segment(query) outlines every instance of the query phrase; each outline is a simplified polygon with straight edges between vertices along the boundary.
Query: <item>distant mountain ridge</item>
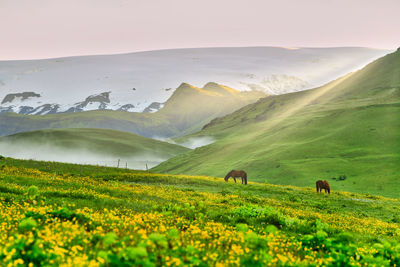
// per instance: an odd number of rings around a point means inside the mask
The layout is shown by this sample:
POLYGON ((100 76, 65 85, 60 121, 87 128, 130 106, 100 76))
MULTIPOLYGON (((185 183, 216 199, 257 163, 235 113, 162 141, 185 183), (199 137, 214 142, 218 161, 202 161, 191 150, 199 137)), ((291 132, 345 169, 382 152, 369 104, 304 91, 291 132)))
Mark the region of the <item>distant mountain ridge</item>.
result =
POLYGON ((213 81, 241 91, 257 90, 273 95, 303 90, 321 85, 358 68, 390 51, 355 47, 333 48, 304 48, 290 49, 278 47, 240 47, 238 48, 207 48, 163 50, 116 55, 70 57, 38 60, 0 61, 0 113, 11 112, 22 114, 41 115, 68 112, 77 112, 97 110, 108 110, 134 112, 156 112, 161 106, 154 103, 165 103, 171 96, 174 89, 183 81, 197 85, 213 81))
MULTIPOLYGON (((210 82, 201 88, 183 82, 173 93, 171 97, 164 103, 152 103, 149 107, 147 112, 133 112, 113 111, 104 109, 100 110, 83 112, 69 112, 36 116, 7 113, 0 114, 0 135, 8 135, 22 132, 42 129, 63 128, 101 128, 119 130, 133 133, 148 137, 165 138, 184 135, 200 130, 202 126, 214 118, 228 114, 267 95, 263 92, 257 91, 246 91, 242 92, 213 82, 210 82)), ((89 97, 85 101, 78 104, 78 108, 82 108, 85 104, 91 103, 95 100, 107 104, 109 95, 107 92, 103 94, 89 97)))

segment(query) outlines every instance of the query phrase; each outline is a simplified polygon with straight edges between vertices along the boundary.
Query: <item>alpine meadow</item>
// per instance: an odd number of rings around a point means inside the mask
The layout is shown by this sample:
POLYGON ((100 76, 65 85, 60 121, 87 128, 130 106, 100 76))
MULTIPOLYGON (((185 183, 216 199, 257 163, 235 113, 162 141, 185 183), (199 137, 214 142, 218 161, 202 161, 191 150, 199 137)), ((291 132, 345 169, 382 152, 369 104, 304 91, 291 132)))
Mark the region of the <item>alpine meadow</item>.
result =
POLYGON ((396 197, 399 197, 400 178, 400 50, 373 62, 361 70, 347 75, 316 89, 282 95, 266 97, 227 116, 215 119, 205 125, 201 131, 190 136, 213 136, 218 142, 180 155, 155 167, 154 171, 160 172, 223 176, 231 166, 248 170, 249 177, 258 182, 303 186, 312 186, 317 178, 322 178, 330 181, 334 189, 396 197))
POLYGON ((274 0, 162 1, 151 0, 75 1, 59 0, 5 1, 0 5, 0 267, 265 267, 382 267, 400 267, 400 45, 399 0, 363 1, 274 0))
POLYGON ((398 266, 400 262, 400 201, 398 197, 399 179, 399 130, 400 50, 373 62, 361 70, 347 75, 316 89, 276 96, 268 96, 233 113, 210 121, 199 132, 168 141, 182 144, 194 138, 212 137, 216 142, 190 150, 181 146, 138 136, 134 134, 102 129, 57 129, 33 131, 2 137, 0 141, 18 149, 33 150, 40 154, 45 146, 61 149, 64 153, 85 148, 95 153, 118 156, 152 151, 173 157, 148 171, 63 163, 51 161, 21 160, 5 157, 0 158, 1 263, 8 266, 362 266, 398 266), (248 184, 225 182, 222 178, 233 167, 247 171, 248 184), (317 178, 329 181, 331 191, 317 193, 314 186, 317 178))

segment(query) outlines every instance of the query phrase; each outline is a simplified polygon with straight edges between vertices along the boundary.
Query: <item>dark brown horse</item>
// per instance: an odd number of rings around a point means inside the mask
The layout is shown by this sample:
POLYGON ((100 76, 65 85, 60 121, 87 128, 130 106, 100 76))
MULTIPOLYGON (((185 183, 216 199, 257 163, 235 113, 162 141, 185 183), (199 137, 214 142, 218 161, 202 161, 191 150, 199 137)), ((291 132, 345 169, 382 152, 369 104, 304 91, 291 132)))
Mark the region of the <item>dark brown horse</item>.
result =
POLYGON ((237 177, 241 177, 242 181, 242 185, 244 183, 246 186, 247 184, 247 175, 245 171, 241 170, 231 170, 225 177, 224 179, 227 183, 228 181, 228 180, 231 176, 234 180, 236 184, 236 179, 237 177))
POLYGON ((329 181, 323 180, 325 181, 319 180, 316 183, 316 187, 317 193, 322 192, 322 189, 324 189, 326 194, 327 191, 329 195, 330 193, 330 186, 328 182, 329 181))

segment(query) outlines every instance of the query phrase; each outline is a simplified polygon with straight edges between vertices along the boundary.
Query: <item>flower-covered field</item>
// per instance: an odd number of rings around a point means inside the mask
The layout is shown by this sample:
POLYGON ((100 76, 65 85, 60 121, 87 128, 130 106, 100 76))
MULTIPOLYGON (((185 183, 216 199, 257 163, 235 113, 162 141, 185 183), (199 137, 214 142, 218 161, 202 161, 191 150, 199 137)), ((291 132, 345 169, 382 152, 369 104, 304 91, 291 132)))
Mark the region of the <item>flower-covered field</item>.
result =
POLYGON ((362 195, 344 192, 334 192, 330 195, 317 194, 313 188, 302 188, 253 183, 246 186, 224 182, 221 178, 176 176, 109 168, 2 159, 0 163, 0 266, 210 266, 395 266, 400 266, 400 200, 368 195, 362 195))

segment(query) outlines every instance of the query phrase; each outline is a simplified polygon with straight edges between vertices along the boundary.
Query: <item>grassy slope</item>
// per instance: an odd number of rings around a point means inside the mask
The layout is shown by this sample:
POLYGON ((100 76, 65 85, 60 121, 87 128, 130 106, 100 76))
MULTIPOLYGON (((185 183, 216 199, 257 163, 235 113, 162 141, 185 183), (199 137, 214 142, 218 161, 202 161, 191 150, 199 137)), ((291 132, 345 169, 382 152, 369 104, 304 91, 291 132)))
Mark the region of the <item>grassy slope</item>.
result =
POLYGON ((273 96, 262 99, 231 114, 213 121, 202 130, 191 136, 214 136, 219 140, 215 143, 178 156, 155 167, 154 171, 172 173, 222 176, 231 169, 245 169, 249 175, 249 180, 303 186, 312 186, 317 179, 329 179, 334 190, 340 189, 357 192, 365 192, 390 196, 398 196, 400 181, 400 50, 370 64, 360 71, 348 75, 319 88, 307 91, 278 96, 273 96), (330 180, 341 175, 346 175, 347 179, 343 181, 330 180))
POLYGON ((164 108, 155 113, 137 113, 114 111, 93 111, 74 113, 63 113, 38 116, 26 115, 21 115, 10 113, 0 114, 0 135, 9 135, 15 133, 42 129, 57 128, 100 128, 111 129, 135 133, 146 137, 161 136, 165 137, 178 136, 191 133, 200 130, 203 125, 215 117, 227 114, 238 108, 255 101, 259 98, 265 96, 265 94, 258 92, 230 94, 223 91, 229 91, 214 83, 208 83, 203 89, 197 88, 187 84, 183 84, 175 90, 174 94, 166 103, 164 108))
POLYGON ((31 145, 44 145, 52 147, 59 148, 66 150, 79 150, 84 149, 99 154, 103 154, 124 157, 131 157, 137 155, 139 156, 146 153, 160 156, 161 157, 171 157, 189 151, 187 148, 180 146, 152 139, 129 133, 112 130, 102 129, 78 128, 73 128, 69 129, 51 129, 20 133, 4 137, 0 137, 0 142, 16 145, 24 145, 28 147, 31 145))
MULTIPOLYGON (((159 265, 167 265, 168 258, 178 258, 186 264, 201 265, 214 265, 218 262, 228 265, 253 265, 266 261, 275 266, 282 264, 299 266, 320 265, 346 266, 357 262, 386 266, 400 263, 399 245, 400 239, 399 224, 400 200, 396 199, 334 191, 331 195, 315 193, 315 188, 303 188, 256 183, 245 186, 223 182, 221 178, 165 175, 111 168, 8 159, 0 159, 1 170, 0 175, 0 221, 4 227, 2 234, 4 238, 0 241, 0 262, 4 263, 22 258, 27 262, 32 259, 38 259, 41 254, 54 255, 53 262, 58 264, 71 258, 81 260, 79 264, 86 265, 90 259, 97 263, 104 260, 114 266, 120 260, 135 265, 146 259, 159 265), (27 190, 30 185, 38 186, 40 197, 46 198, 37 204, 29 204, 27 190), (38 222, 37 228, 29 231, 29 225, 20 226, 26 217, 34 218, 38 222), (134 251, 125 251, 130 247, 144 247, 147 252, 138 257, 134 251), (20 241, 29 237, 37 242, 30 245, 20 241), (172 229, 179 238, 173 241, 172 229), (277 226, 279 231, 272 227, 265 227, 270 224, 277 226), (157 243, 165 239, 167 245, 157 243), (3 253, 15 248, 14 253, 3 253), (32 237, 31 231, 39 234, 32 237), (245 231, 247 226, 253 231, 245 231), (12 216, 6 214, 13 212, 12 216)), ((42 255, 41 264, 51 260, 42 255)))

